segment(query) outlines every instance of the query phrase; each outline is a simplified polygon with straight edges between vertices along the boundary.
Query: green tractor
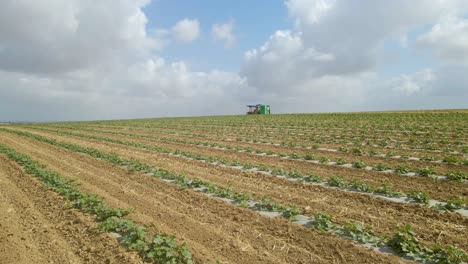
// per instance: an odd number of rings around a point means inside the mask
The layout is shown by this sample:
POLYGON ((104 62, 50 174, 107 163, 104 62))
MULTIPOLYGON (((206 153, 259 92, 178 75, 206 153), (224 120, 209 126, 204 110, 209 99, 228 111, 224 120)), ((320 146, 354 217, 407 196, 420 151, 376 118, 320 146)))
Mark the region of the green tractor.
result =
POLYGON ((246 113, 249 114, 271 114, 271 110, 269 105, 257 104, 255 105, 247 105, 248 108, 249 106, 249 111, 246 113))

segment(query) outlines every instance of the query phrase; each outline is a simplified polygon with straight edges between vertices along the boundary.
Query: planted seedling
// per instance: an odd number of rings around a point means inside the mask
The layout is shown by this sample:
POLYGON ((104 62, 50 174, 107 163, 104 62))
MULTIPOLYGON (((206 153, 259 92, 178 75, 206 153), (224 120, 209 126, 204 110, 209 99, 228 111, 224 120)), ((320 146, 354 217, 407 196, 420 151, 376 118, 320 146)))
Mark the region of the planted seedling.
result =
POLYGON ((417 202, 422 203, 428 205, 429 203, 429 196, 427 192, 423 191, 412 191, 407 194, 409 198, 417 202))
POLYGON ((356 168, 361 169, 366 167, 368 165, 364 162, 362 161, 358 161, 356 162, 352 165, 356 168))
POLYGON ((319 176, 314 173, 310 173, 302 179, 306 182, 315 182, 317 183, 325 181, 323 179, 323 178, 319 176))
POLYGON ((334 175, 330 177, 327 182, 330 186, 335 187, 342 188, 340 189, 346 188, 347 185, 345 181, 342 177, 334 175))
POLYGON ((332 221, 332 217, 330 214, 322 213, 318 213, 314 215, 314 220, 312 224, 312 226, 322 232, 327 232, 331 231, 335 228, 335 224, 332 221))

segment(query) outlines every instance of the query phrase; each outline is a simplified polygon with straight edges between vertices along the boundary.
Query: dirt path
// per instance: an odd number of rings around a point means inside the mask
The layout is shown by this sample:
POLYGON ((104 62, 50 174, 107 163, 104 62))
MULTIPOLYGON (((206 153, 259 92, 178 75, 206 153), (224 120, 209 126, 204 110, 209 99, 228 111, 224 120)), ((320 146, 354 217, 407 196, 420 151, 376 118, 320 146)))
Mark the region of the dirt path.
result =
POLYGON ((396 203, 362 194, 350 193, 324 187, 297 183, 258 173, 241 172, 230 168, 223 168, 204 163, 156 153, 152 153, 124 146, 102 142, 96 143, 92 140, 70 138, 55 136, 59 139, 68 142, 96 148, 108 152, 114 152, 128 158, 134 158, 164 168, 226 186, 230 186, 237 191, 247 191, 259 197, 267 195, 285 204, 292 203, 308 208, 307 213, 327 212, 335 216, 338 221, 345 222, 351 220, 362 222, 373 227, 380 233, 390 236, 395 233, 397 224, 408 223, 413 225, 417 233, 421 235, 421 239, 429 244, 439 242, 456 245, 464 248, 468 247, 464 242, 464 235, 467 231, 468 220, 455 213, 439 213, 432 209, 417 205, 396 203), (443 235, 439 234, 443 230, 443 235))
POLYGON ((19 167, 4 156, 0 154, 0 263, 115 263, 142 263, 137 256, 125 252, 116 240, 98 232, 91 218, 71 209, 63 210, 64 201, 56 194, 43 188, 40 183, 29 175, 22 173, 19 167))
POLYGON ((384 255, 358 246, 350 241, 319 233, 312 229, 293 224, 284 219, 262 217, 257 213, 209 197, 191 190, 183 190, 169 183, 139 173, 128 173, 123 169, 112 166, 105 162, 18 137, 2 134, 0 141, 20 151, 30 155, 66 176, 78 178, 84 189, 88 189, 102 196, 112 205, 117 202, 120 207, 127 205, 137 210, 129 216, 142 223, 152 225, 151 229, 176 234, 178 240, 184 240, 199 259, 207 261, 219 260, 223 263, 336 263, 340 262, 357 263, 400 263, 402 259, 394 256, 384 255))

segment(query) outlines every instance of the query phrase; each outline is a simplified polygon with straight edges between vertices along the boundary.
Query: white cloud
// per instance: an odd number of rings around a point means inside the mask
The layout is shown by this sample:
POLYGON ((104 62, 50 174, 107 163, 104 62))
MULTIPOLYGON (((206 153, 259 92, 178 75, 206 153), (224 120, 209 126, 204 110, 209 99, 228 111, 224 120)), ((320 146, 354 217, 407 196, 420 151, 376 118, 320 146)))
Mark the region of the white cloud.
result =
MULTIPOLYGON (((433 28, 418 40, 420 45, 425 44, 445 58, 463 58, 464 49, 457 44, 464 35, 466 20, 460 19, 448 23, 439 19, 450 14, 455 17, 463 17, 462 13, 468 11, 468 1, 418 0, 375 1, 371 0, 354 1, 336 0, 332 1, 292 0, 286 2, 290 16, 297 23, 292 29, 275 31, 262 45, 246 52, 243 64, 238 73, 213 70, 201 72, 193 71, 187 61, 165 61, 161 52, 165 43, 174 36, 178 41, 189 42, 196 40, 200 34, 199 20, 183 19, 170 29, 147 29, 148 19, 143 10, 150 0, 93 1, 89 0, 44 0, 39 2, 31 0, 5 0, 0 5, 0 120, 31 120, 135 118, 139 117, 244 113, 244 104, 264 102, 272 104, 274 113, 282 112, 337 111, 375 109, 438 106, 466 106, 467 65, 450 63, 444 66, 383 80, 378 77, 377 68, 384 41, 404 39, 411 30, 438 22, 443 34, 433 28), (444 47, 443 38, 449 39, 444 47)), ((211 37, 228 47, 236 43, 234 20, 223 24, 213 25, 211 37)))
POLYGON ((85 68, 116 57, 127 57, 144 56, 152 49, 158 48, 160 44, 159 40, 147 34, 145 27, 147 19, 141 8, 146 5, 148 1, 119 1, 105 0, 97 2, 88 0, 84 1, 73 0, 67 1, 54 0, 34 1, 18 1, 9 0, 1 2, 0 15, 0 69, 4 70, 37 73, 60 73, 85 68))
POLYGON ((434 82, 437 78, 433 70, 429 69, 426 69, 419 72, 412 74, 404 74, 398 77, 392 79, 387 83, 391 89, 398 94, 405 95, 407 96, 423 92, 423 90, 429 88, 434 82))
POLYGON ((181 42, 188 43, 195 41, 200 35, 200 25, 198 20, 196 19, 185 19, 178 21, 172 29, 173 32, 176 39, 181 42))
POLYGON ((215 41, 219 41, 224 42, 224 47, 228 48, 232 47, 235 43, 236 42, 236 38, 234 32, 235 24, 234 20, 231 19, 229 22, 225 23, 218 24, 214 24, 212 27, 212 36, 215 41))
MULTIPOLYGON (((249 84, 262 93, 286 96, 294 98, 308 96, 312 104, 301 106, 305 109, 319 109, 312 106, 325 101, 335 106, 343 104, 343 100, 360 102, 366 93, 373 90, 369 85, 387 81, 376 79, 379 60, 383 51, 383 43, 388 40, 404 40, 411 30, 433 23, 446 14, 461 14, 468 11, 468 1, 430 1, 422 0, 408 1, 404 0, 386 1, 365 0, 361 1, 329 0, 287 0, 286 4, 290 17, 296 21, 294 29, 277 31, 260 47, 246 52, 240 75, 247 77, 249 84), (342 95, 347 95, 345 100, 342 95)), ((391 81, 395 86, 379 84, 375 87, 402 95, 410 95, 419 93, 427 89, 436 76, 433 71, 423 71, 413 75, 403 75, 391 81)))
POLYGON ((418 37, 416 43, 418 47, 430 49, 436 53, 441 60, 451 63, 457 63, 468 64, 468 19, 461 19, 453 16, 449 16, 444 18, 438 23, 432 27, 430 31, 418 37))

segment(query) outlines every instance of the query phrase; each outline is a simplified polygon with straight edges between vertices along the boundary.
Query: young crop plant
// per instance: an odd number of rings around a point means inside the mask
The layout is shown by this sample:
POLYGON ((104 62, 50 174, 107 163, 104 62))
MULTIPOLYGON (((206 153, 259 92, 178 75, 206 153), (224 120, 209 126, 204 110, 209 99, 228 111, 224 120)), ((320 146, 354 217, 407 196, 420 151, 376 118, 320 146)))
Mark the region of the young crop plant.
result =
POLYGON ((375 193, 383 195, 389 197, 401 197, 402 195, 401 193, 393 190, 393 186, 389 183, 384 183, 379 187, 374 190, 375 193))
POLYGON ((444 210, 452 211, 464 208, 467 204, 467 199, 463 197, 453 197, 446 201, 446 204, 437 204, 435 207, 439 209, 444 210))
POLYGON ((349 152, 349 148, 345 147, 341 147, 340 146, 339 151, 347 153, 345 152, 349 152))
POLYGON ((324 179, 318 175, 317 175, 314 173, 310 173, 304 177, 303 180, 306 182, 312 182, 319 183, 324 181, 324 179))
POLYGON ((330 159, 326 157, 319 157, 318 159, 320 163, 326 163, 330 162, 330 159))
POLYGON ((458 171, 460 172, 454 172, 450 173, 447 175, 447 179, 450 180, 461 182, 468 179, 468 177, 466 173, 464 172, 458 171))
POLYGON ((429 177, 435 175, 436 171, 432 168, 428 167, 420 169, 417 171, 418 175, 425 177, 429 177))
POLYGON ((338 233, 355 241, 357 241, 363 244, 369 243, 375 246, 379 246, 383 243, 383 239, 378 237, 374 235, 374 230, 370 227, 365 226, 355 222, 348 222, 342 227, 338 229, 338 233))
POLYGON ((374 192, 374 188, 368 184, 359 179, 353 179, 350 184, 348 188, 355 191, 367 193, 371 193, 374 192))
POLYGON ((410 169, 409 168, 408 166, 404 165, 400 165, 396 167, 396 172, 399 174, 404 174, 408 173, 410 169))
POLYGON ((426 249, 420 244, 417 238, 415 233, 410 225, 406 225, 402 228, 398 228, 398 231, 388 243, 389 246, 396 250, 399 254, 408 256, 412 257, 417 260, 423 260, 425 253, 424 255, 426 249))
POLYGON ((454 264, 467 263, 468 261, 468 254, 461 249, 457 247, 453 246, 444 246, 439 244, 435 244, 431 250, 430 255, 430 261, 435 262, 433 263, 454 264))
POLYGON ((462 159, 458 158, 460 157, 452 156, 447 156, 443 158, 442 161, 448 163, 456 164, 458 163, 462 163, 462 159))
POLYGON ((175 264, 182 263, 193 264, 192 255, 188 248, 185 244, 180 246, 177 245, 174 240, 175 237, 172 235, 162 234, 158 234, 153 237, 150 244, 145 248, 145 258, 152 260, 156 260, 160 263, 168 263, 175 264))
POLYGON ((347 184, 343 178, 339 176, 333 175, 327 181, 328 185, 332 186, 333 187, 337 187, 343 189, 347 187, 347 184))
POLYGON ((378 164, 374 167, 375 170, 380 171, 384 171, 389 169, 389 166, 385 164, 380 163, 378 164))
POLYGON ((312 226, 319 230, 321 232, 329 232, 335 229, 336 225, 332 222, 332 217, 330 214, 322 213, 318 213, 314 215, 314 221, 312 222, 312 226))
POLYGON ((340 158, 340 160, 339 158, 336 162, 337 165, 341 165, 349 163, 345 160, 340 158))
POLYGON ((353 164, 353 165, 355 168, 362 169, 366 167, 368 165, 364 162, 362 161, 358 161, 353 164))
POLYGON ((412 191, 407 194, 409 198, 417 202, 422 203, 428 205, 429 203, 429 195, 427 192, 423 191, 412 191))
POLYGON ((304 157, 305 160, 314 160, 315 158, 316 157, 312 154, 306 154, 304 157))
POLYGON ((298 215, 302 214, 302 210, 300 207, 293 205, 294 206, 287 207, 282 210, 282 215, 283 217, 292 221, 298 220, 297 219, 298 215))

